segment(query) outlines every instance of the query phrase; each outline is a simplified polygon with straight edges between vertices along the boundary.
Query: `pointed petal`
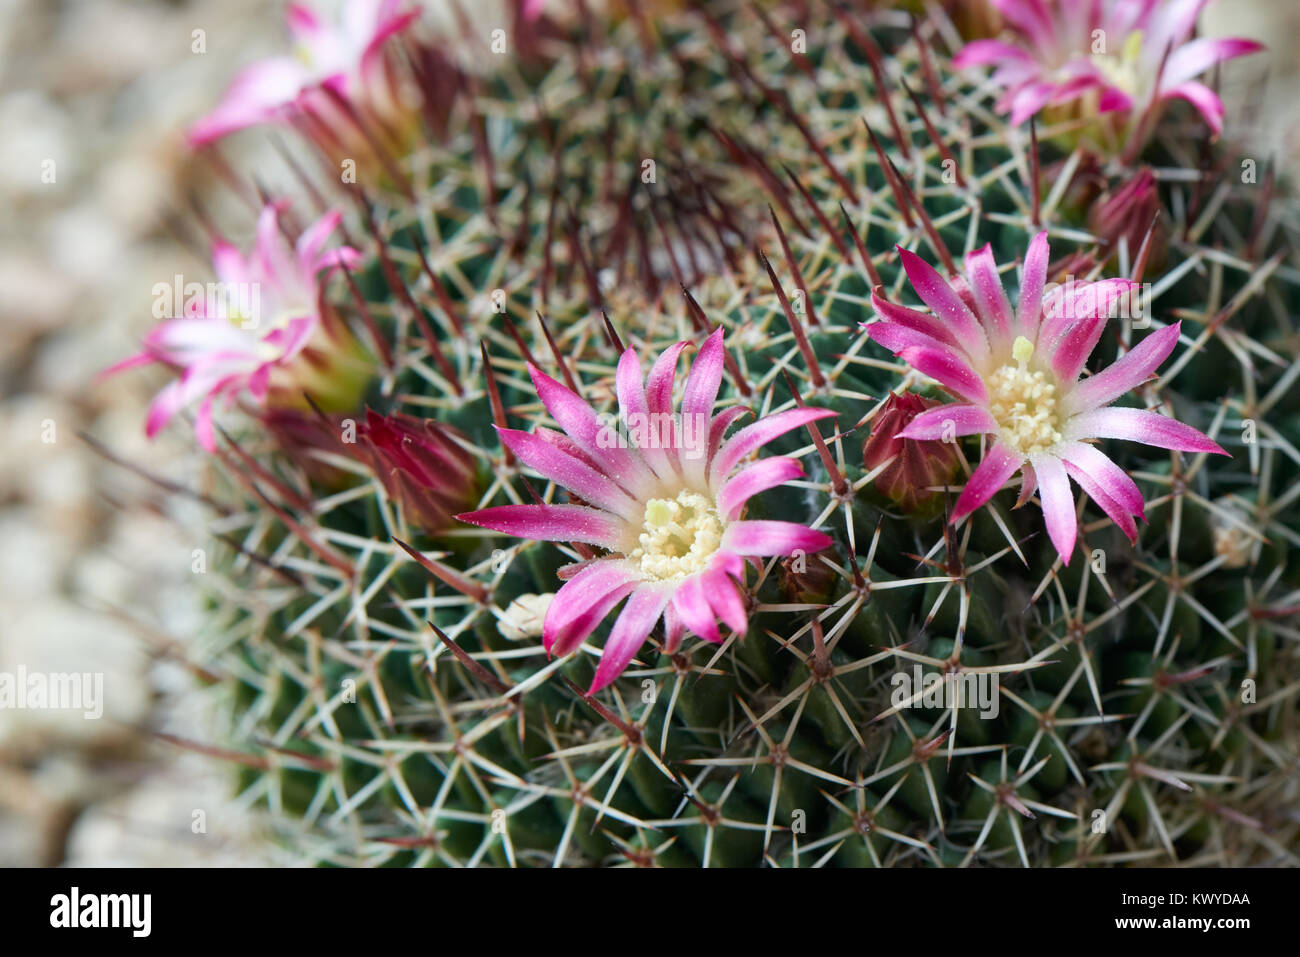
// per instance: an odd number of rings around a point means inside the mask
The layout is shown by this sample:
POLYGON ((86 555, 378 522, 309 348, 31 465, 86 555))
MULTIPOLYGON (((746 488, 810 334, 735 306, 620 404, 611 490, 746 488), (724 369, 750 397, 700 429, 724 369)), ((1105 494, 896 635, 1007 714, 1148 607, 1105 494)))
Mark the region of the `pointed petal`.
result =
POLYGON ((581 542, 619 551, 623 549, 630 534, 627 524, 614 515, 598 509, 574 505, 505 505, 455 515, 458 520, 516 537, 544 541, 570 541, 581 542))
POLYGON ((650 412, 666 413, 672 411, 672 396, 677 360, 682 350, 689 344, 685 341, 681 341, 669 347, 658 357, 646 379, 646 393, 650 412))
POLYGON ((681 405, 682 414, 694 414, 703 416, 707 420, 711 415, 721 383, 724 363, 723 329, 719 327, 706 340, 692 364, 688 376, 681 405))
POLYGON ((1110 438, 1139 442, 1153 447, 1188 452, 1207 452, 1229 456, 1219 445, 1194 428, 1157 412, 1141 409, 1113 407, 1093 410, 1075 417, 1068 424, 1068 438, 1110 438))
POLYGON ((970 287, 978 307, 978 316, 985 325, 993 342, 1008 341, 1011 337, 1011 308, 993 256, 991 243, 982 248, 969 253, 966 258, 966 271, 970 287))
POLYGON ((1050 252, 1046 230, 1038 233, 1031 241, 1026 252, 1017 309, 1019 333, 1034 343, 1037 339, 1042 309, 1042 301, 1050 252))
POLYGON ((1138 285, 1129 279, 1109 279, 1098 282, 1083 284, 1086 288, 1075 290, 1075 295, 1065 297, 1061 304, 1058 316, 1049 318, 1040 335, 1040 343, 1046 337, 1050 343, 1048 347, 1053 370, 1061 382, 1074 382, 1097 343, 1116 303, 1138 285))
POLYGON ((709 431, 708 466, 711 473, 718 451, 721 447, 727 431, 735 421, 747 414, 752 414, 752 410, 744 406, 732 406, 718 413, 711 421, 709 431))
POLYGON ((866 326, 865 330, 870 338, 897 356, 906 348, 922 348, 951 354, 960 361, 966 361, 958 352, 956 347, 951 347, 946 343, 923 332, 894 323, 877 321, 866 326))
POLYGON ((569 437, 593 459, 604 473, 638 498, 647 493, 652 482, 650 474, 643 461, 629 450, 610 446, 610 431, 607 421, 601 419, 587 402, 536 367, 529 364, 529 373, 543 405, 569 437))
MULTIPOLYGON (((616 373, 616 389, 620 414, 624 428, 629 435, 633 434, 633 425, 649 421, 649 407, 642 378, 640 361, 634 349, 628 348, 623 353, 619 361, 616 373)), ((641 456, 659 478, 664 481, 674 475, 675 471, 665 451, 657 447, 639 448, 641 456)), ((646 446, 655 446, 654 442, 646 446)))
POLYGON ((749 497, 797 478, 805 477, 805 472, 797 460, 785 457, 762 459, 742 469, 723 483, 717 494, 717 510, 726 521, 732 521, 738 517, 749 497))
POLYGON ((663 648, 663 654, 673 655, 679 651, 686 626, 676 608, 675 604, 670 600, 664 609, 665 637, 663 648))
POLYGON ((1240 38, 1199 38, 1182 45, 1170 54, 1161 77, 1161 87, 1165 89, 1177 86, 1203 73, 1219 62, 1265 50, 1264 45, 1252 40, 1240 38))
POLYGON ((919 440, 942 440, 949 436, 956 437, 984 433, 998 432, 998 423, 986 409, 978 406, 953 403, 931 408, 919 414, 898 434, 901 438, 919 440))
POLYGON ((1061 460, 1050 454, 1030 456, 1038 482, 1038 492, 1049 537, 1065 565, 1069 563, 1077 536, 1077 520, 1073 495, 1070 488, 1068 476, 1061 460))
POLYGON ((704 593, 714 614, 720 619, 738 636, 743 636, 747 631, 748 624, 745 604, 738 591, 738 586, 728 574, 719 568, 714 568, 702 574, 704 593))
POLYGON ((957 397, 978 404, 987 404, 988 396, 984 382, 969 364, 951 352, 917 347, 907 347, 898 356, 917 371, 935 380, 957 397))
MULTIPOLYGON (((916 331, 951 346, 958 347, 958 341, 950 329, 935 316, 893 303, 873 291, 872 296, 873 308, 883 321, 916 331)), ((865 326, 869 333, 877 324, 865 326)))
POLYGON ((1136 542, 1137 529, 1131 513, 1111 497, 1087 472, 1068 460, 1062 460, 1066 471, 1121 530, 1131 542, 1136 542))
POLYGON ((592 504, 616 513, 631 522, 640 522, 642 508, 615 483, 583 461, 555 447, 542 438, 514 429, 498 428, 497 432, 503 443, 522 461, 545 477, 558 483, 592 504))
POLYGON ((682 399, 678 459, 682 466, 683 474, 689 484, 698 486, 704 483, 707 460, 707 443, 712 412, 722 379, 724 350, 722 328, 721 327, 709 336, 692 364, 682 399))
POLYGON ((714 458, 710 470, 710 483, 715 485, 727 477, 733 468, 747 455, 783 434, 812 422, 836 415, 832 410, 803 407, 791 409, 765 417, 741 429, 723 444, 714 458))
POLYGON ((1027 62, 1032 59, 1026 51, 1007 43, 995 40, 982 39, 967 43, 953 59, 953 68, 964 69, 975 66, 1000 65, 1010 60, 1022 60, 1027 62))
POLYGON ((683 580, 673 594, 672 602, 679 618, 694 634, 706 641, 716 644, 721 641, 714 613, 705 596, 702 574, 696 574, 683 580))
POLYGON ((729 523, 723 534, 721 548, 737 555, 763 557, 790 555, 797 551, 808 553, 816 552, 831 546, 833 541, 830 536, 795 522, 768 520, 748 520, 729 523))
POLYGON ((1087 411, 1109 403, 1128 392, 1146 380, 1172 352, 1178 340, 1180 323, 1176 322, 1147 336, 1127 353, 1101 372, 1080 382, 1066 394, 1064 406, 1067 414, 1087 411))
POLYGON ((618 618, 604 646, 592 685, 587 694, 592 695, 608 686, 622 673, 645 642, 661 615, 672 594, 671 586, 662 584, 642 584, 633 591, 618 618))
POLYGON ((988 354, 988 343, 983 329, 971 311, 952 287, 936 270, 918 256, 900 246, 898 251, 909 280, 917 294, 952 333, 963 349, 973 358, 980 358, 988 354))
POLYGON ((548 654, 563 656, 572 651, 595 629, 617 602, 638 585, 640 577, 627 561, 604 559, 589 563, 562 586, 548 608, 543 623, 543 642, 548 654))
POLYGON ((1189 102, 1200 112, 1216 138, 1221 134, 1225 109, 1220 97, 1208 87, 1197 81, 1190 81, 1162 90, 1161 99, 1180 98, 1189 102))
POLYGON ((1025 458, 1000 442, 995 442, 985 455, 982 461, 972 474, 955 505, 950 520, 954 524, 987 502, 1020 467, 1025 458))
POLYGON ((1071 442, 1061 445, 1060 454, 1067 466, 1072 466, 1088 475, 1093 482, 1108 496, 1130 513, 1145 518, 1145 504, 1140 490, 1132 478, 1102 452, 1093 446, 1078 442, 1071 442))

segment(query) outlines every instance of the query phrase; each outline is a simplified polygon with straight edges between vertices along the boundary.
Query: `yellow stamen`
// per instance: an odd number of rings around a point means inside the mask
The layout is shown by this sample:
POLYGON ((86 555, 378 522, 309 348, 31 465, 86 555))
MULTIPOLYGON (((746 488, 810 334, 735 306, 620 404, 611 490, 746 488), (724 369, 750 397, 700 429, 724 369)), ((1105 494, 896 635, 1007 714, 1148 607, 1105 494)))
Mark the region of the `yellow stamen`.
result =
POLYGON ((1029 365, 1034 353, 1034 344, 1022 335, 1013 342, 1012 355, 1017 365, 1005 365, 992 372, 987 381, 990 412, 999 425, 999 439, 1015 451, 1025 455, 1045 451, 1061 441, 1057 409, 1057 387, 1054 376, 1048 371, 1031 369, 1029 365))
POLYGON ((672 499, 650 499, 645 506, 642 529, 638 539, 638 546, 627 557, 639 563, 643 573, 657 580, 678 579, 702 570, 720 545, 723 527, 712 502, 706 496, 684 490, 672 499))

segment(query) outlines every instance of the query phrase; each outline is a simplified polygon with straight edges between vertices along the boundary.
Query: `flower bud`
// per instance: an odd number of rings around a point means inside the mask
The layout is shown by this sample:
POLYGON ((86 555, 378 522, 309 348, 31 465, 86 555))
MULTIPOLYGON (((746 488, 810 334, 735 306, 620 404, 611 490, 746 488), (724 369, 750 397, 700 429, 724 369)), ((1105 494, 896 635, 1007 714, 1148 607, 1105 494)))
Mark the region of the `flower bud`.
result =
POLYGON ((452 516, 478 504, 481 488, 474 458, 462 443, 468 440, 457 428, 431 420, 395 413, 385 416, 367 409, 366 419, 356 429, 356 448, 360 459, 367 462, 391 499, 400 505, 409 523, 429 534, 453 525, 452 516))
POLYGON ((957 473, 959 462, 955 441, 904 439, 898 435, 920 413, 939 404, 910 393, 890 395, 873 421, 869 437, 864 447, 864 466, 869 472, 889 462, 874 478, 874 487, 906 511, 914 511, 934 501, 942 493, 931 488, 949 484, 957 473))

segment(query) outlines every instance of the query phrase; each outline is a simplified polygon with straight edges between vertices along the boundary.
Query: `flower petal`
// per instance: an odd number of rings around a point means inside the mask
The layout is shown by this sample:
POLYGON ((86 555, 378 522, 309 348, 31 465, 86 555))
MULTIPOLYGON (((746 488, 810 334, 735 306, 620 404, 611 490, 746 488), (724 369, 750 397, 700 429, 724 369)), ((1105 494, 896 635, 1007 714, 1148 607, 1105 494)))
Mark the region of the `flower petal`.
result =
POLYGON ((917 294, 952 333, 963 349, 973 358, 982 358, 988 354, 988 342, 982 327, 972 312, 946 280, 932 267, 917 255, 899 246, 898 251, 909 280, 917 294))
POLYGON ((1189 452, 1207 452, 1229 456, 1219 445, 1194 428, 1157 412, 1141 409, 1113 407, 1093 410, 1071 419, 1068 426, 1070 438, 1110 438, 1134 441, 1158 448, 1189 452))
POLYGON ((1061 301, 1058 314, 1045 323, 1039 340, 1047 338, 1052 367, 1059 380, 1074 383, 1097 343, 1116 303, 1138 285, 1130 279, 1108 279, 1083 285, 1061 301))
POLYGON ((1042 301, 1050 252, 1046 230, 1038 233, 1031 241, 1027 249, 1023 268, 1017 310, 1019 333, 1033 342, 1037 341, 1042 309, 1042 301))
POLYGON ((703 640, 716 644, 721 642, 715 615, 705 596, 702 573, 685 578, 673 593, 672 602, 678 616, 691 631, 703 640))
POLYGON ((800 407, 767 416, 747 426, 734 434, 720 447, 710 467, 710 483, 715 486, 727 477, 733 468, 747 455, 783 434, 812 422, 836 415, 833 410, 800 407))
POLYGON ((701 579, 704 586, 704 593, 714 614, 720 619, 738 636, 743 636, 748 630, 748 621, 745 605, 734 580, 722 568, 712 568, 702 574, 701 579))
POLYGON ((548 608, 543 623, 543 642, 548 654, 562 656, 571 652, 593 631, 616 604, 639 584, 640 577, 628 562, 614 559, 602 559, 587 564, 562 586, 548 608))
POLYGON ((720 326, 706 340, 690 369, 682 398, 678 457, 684 476, 690 485, 703 485, 707 463, 707 442, 711 417, 721 382, 724 363, 723 331, 720 326))
POLYGON ((1028 62, 1033 60, 1027 52, 1011 44, 995 40, 983 39, 967 43, 952 60, 953 68, 964 69, 975 66, 1000 65, 1009 60, 1022 60, 1028 62))
POLYGON ((1015 452, 1001 442, 996 442, 988 450, 980 464, 972 474, 956 503, 950 518, 951 523, 956 523, 988 501, 1019 468, 1024 460, 1024 456, 1015 452))
POLYGON ((919 414, 898 434, 900 438, 920 440, 942 440, 948 437, 957 437, 975 434, 997 432, 999 427, 992 415, 984 408, 978 406, 950 403, 929 409, 919 414))
POLYGON ((966 271, 970 287, 978 307, 978 316, 985 325, 993 342, 1009 341, 1011 337, 1011 308, 993 256, 991 243, 981 249, 973 251, 966 256, 966 271))
POLYGON ((1199 38, 1185 44, 1171 52, 1161 76, 1161 88, 1175 87, 1201 74, 1219 62, 1264 50, 1264 45, 1252 40, 1241 38, 1199 38))
POLYGON ((760 460, 742 469, 723 483, 717 494, 717 509, 723 520, 732 521, 738 517, 748 499, 754 495, 796 478, 805 477, 805 472, 797 460, 785 456, 760 460))
POLYGON ((672 655, 677 653, 680 648, 686 627, 674 603, 670 600, 664 610, 665 639, 662 650, 664 654, 672 655))
POLYGON ((1068 566, 1077 537, 1077 520, 1075 503, 1065 468, 1060 459, 1049 453, 1030 456, 1038 484, 1038 491, 1048 535, 1063 563, 1068 566))
POLYGON ((1137 529, 1131 513, 1114 500, 1087 472, 1068 460, 1062 460, 1067 472, 1121 530, 1131 542, 1136 542, 1137 529))
POLYGON ((1180 323, 1176 322, 1147 336, 1114 363, 1098 373, 1078 383, 1065 395, 1065 414, 1079 413, 1107 404, 1144 382, 1172 352, 1178 340, 1180 323))
POLYGON ((811 553, 830 547, 834 541, 827 535, 796 522, 768 520, 748 520, 733 522, 727 526, 723 534, 721 548, 737 555, 763 557, 792 555, 796 550, 811 553))
MULTIPOLYGON (((935 316, 890 302, 873 289, 872 298, 873 308, 883 321, 910 329, 952 346, 958 346, 958 341, 951 331, 935 316)), ((864 326, 869 333, 877 324, 864 326)))
POLYGON ((593 682, 587 694, 593 695, 609 685, 623 672, 644 643, 660 617, 672 594, 671 586, 660 584, 642 584, 633 591, 618 618, 604 646, 593 682))
MULTIPOLYGON (((620 415, 624 428, 629 435, 633 433, 632 424, 641 421, 649 421, 649 407, 642 378, 640 361, 634 349, 628 347, 621 356, 616 370, 616 390, 620 415)), ((665 480, 674 475, 675 471, 665 451, 658 447, 639 448, 640 455, 660 479, 665 480)), ((656 443, 646 443, 652 447, 656 443)))
POLYGON ((917 371, 935 380, 957 397, 978 404, 985 404, 989 401, 987 391, 983 381, 970 365, 950 352, 920 347, 909 347, 899 353, 899 357, 917 371))
POLYGON ((1140 490, 1132 478, 1101 451, 1090 445, 1079 442, 1070 442, 1062 445, 1059 451, 1063 462, 1087 474, 1102 491, 1130 513, 1145 518, 1145 504, 1140 490))
POLYGON ((596 506, 616 513, 630 522, 640 522, 642 508, 616 484, 586 463, 556 447, 542 438, 514 429, 498 428, 497 432, 503 443, 522 461, 545 477, 558 483, 596 506))
POLYGON ((208 144, 238 130, 273 119, 280 108, 291 102, 310 78, 303 64, 291 57, 277 57, 248 66, 235 77, 218 106, 189 129, 188 139, 195 148, 208 144))
POLYGON ((569 437, 600 466, 602 471, 635 496, 641 498, 648 493, 652 480, 643 460, 627 449, 610 446, 607 422, 603 421, 587 402, 529 362, 528 370, 543 405, 569 437))
POLYGON ((1190 81, 1162 90, 1161 99, 1180 98, 1189 102, 1201 113, 1215 138, 1221 134, 1225 109, 1221 99, 1212 89, 1197 81, 1190 81))
POLYGON ((573 505, 505 505, 455 515, 458 520, 516 537, 544 541, 568 541, 581 542, 615 550, 622 550, 631 534, 627 524, 614 515, 595 508, 573 505))

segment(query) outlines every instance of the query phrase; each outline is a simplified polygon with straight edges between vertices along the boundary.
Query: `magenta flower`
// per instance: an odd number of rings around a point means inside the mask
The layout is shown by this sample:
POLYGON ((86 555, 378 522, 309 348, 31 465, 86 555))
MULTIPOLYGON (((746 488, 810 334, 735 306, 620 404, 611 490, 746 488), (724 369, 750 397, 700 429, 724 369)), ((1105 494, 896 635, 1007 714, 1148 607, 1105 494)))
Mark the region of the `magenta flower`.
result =
POLYGON ((1198 15, 1208 0, 992 0, 1015 34, 1013 42, 980 39, 967 44, 953 61, 956 67, 996 65, 993 80, 1005 90, 998 106, 1016 126, 1045 107, 1068 103, 1086 96, 1096 96, 1096 112, 1132 111, 1141 116, 1173 97, 1187 100, 1202 114, 1216 136, 1221 132, 1224 106, 1212 89, 1194 79, 1217 63, 1263 49, 1261 44, 1245 39, 1192 39, 1198 15))
POLYGON ((1137 535, 1133 516, 1144 517, 1144 502, 1136 483, 1090 441, 1119 438, 1171 450, 1228 454, 1199 431, 1154 411, 1107 406, 1147 379, 1170 354, 1179 338, 1178 322, 1151 333, 1108 368, 1081 380, 1080 376, 1114 307, 1136 284, 1124 279, 1066 283, 1044 292, 1049 250, 1045 231, 1032 238, 1026 254, 1017 312, 1012 312, 989 245, 966 257, 966 275, 955 288, 915 254, 899 249, 911 286, 931 310, 931 315, 887 302, 875 291, 872 301, 880 320, 865 327, 870 336, 961 401, 923 411, 899 434, 906 439, 941 439, 978 434, 992 436, 991 444, 956 502, 950 521, 956 523, 990 499, 1019 470, 1023 476, 1021 503, 1038 489, 1048 534, 1063 562, 1068 564, 1077 536, 1075 504, 1068 480, 1072 478, 1133 542, 1137 535))
POLYGON ((581 398, 530 364, 529 372, 543 404, 565 432, 498 430, 504 444, 525 464, 590 504, 512 505, 488 508, 458 516, 464 522, 533 540, 581 542, 607 550, 607 554, 566 569, 567 580, 548 609, 543 626, 544 644, 549 654, 566 655, 578 648, 620 601, 628 599, 606 642, 589 694, 603 689, 622 673, 661 617, 665 620, 665 653, 675 653, 686 629, 708 642, 720 642, 718 618, 739 636, 748 629, 743 587, 745 558, 818 552, 832 544, 829 536, 794 522, 741 519, 745 504, 754 495, 805 474, 796 460, 782 457, 764 459, 738 469, 743 459, 778 436, 835 413, 827 409, 797 408, 770 415, 724 439, 727 429, 747 410, 736 406, 712 415, 723 372, 723 335, 720 329, 709 337, 691 366, 678 413, 672 410, 677 360, 686 342, 675 343, 658 358, 643 382, 637 353, 629 348, 621 356, 616 375, 619 417, 601 417, 581 398))
POLYGON ((197 401, 196 434, 203 448, 216 450, 211 411, 218 398, 229 404, 243 391, 262 404, 301 405, 304 390, 328 407, 340 392, 358 393, 359 368, 350 367, 358 345, 337 319, 325 322, 319 301, 321 272, 358 264, 361 255, 349 247, 326 251, 322 248, 341 220, 340 212, 331 212, 307 228, 292 247, 281 232, 279 217, 289 204, 282 201, 265 205, 258 220, 255 251, 247 257, 221 239, 214 244, 213 265, 219 283, 191 284, 204 293, 187 298, 178 316, 169 318, 145 337, 142 351, 107 370, 108 374, 155 362, 175 367, 181 375, 158 394, 147 413, 146 432, 151 438, 183 408, 197 401))
POLYGON ((207 144, 238 130, 259 124, 282 121, 306 111, 327 124, 336 136, 351 135, 356 120, 343 114, 336 102, 322 91, 327 89, 357 110, 377 116, 382 121, 396 116, 401 110, 384 49, 387 40, 405 29, 420 15, 418 10, 399 11, 401 0, 346 0, 338 23, 325 23, 309 6, 294 3, 287 7, 287 24, 294 43, 294 55, 276 57, 250 65, 237 75, 219 106, 191 129, 189 137, 194 146, 207 144))

